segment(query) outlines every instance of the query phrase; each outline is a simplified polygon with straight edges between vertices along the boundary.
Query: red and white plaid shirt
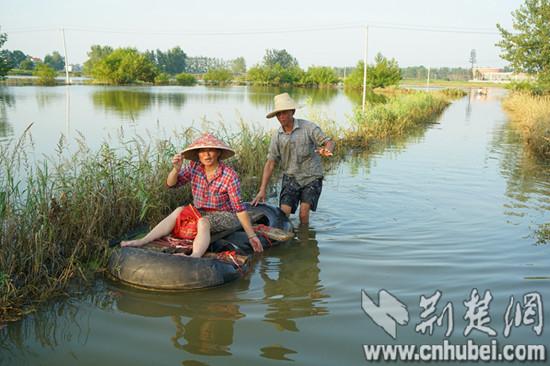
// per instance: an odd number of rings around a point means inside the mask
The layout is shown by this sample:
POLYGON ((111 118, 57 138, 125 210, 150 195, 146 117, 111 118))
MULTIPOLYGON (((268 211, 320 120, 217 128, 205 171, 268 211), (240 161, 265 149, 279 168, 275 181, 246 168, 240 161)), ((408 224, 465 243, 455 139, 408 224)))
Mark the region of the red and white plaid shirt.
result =
POLYGON ((176 184, 173 188, 178 187, 188 182, 191 182, 192 193, 195 207, 199 209, 209 209, 223 211, 239 212, 247 210, 242 202, 241 195, 240 182, 237 174, 233 169, 221 162, 219 164, 214 176, 210 182, 207 181, 205 169, 203 165, 198 162, 191 161, 189 165, 180 170, 176 184))

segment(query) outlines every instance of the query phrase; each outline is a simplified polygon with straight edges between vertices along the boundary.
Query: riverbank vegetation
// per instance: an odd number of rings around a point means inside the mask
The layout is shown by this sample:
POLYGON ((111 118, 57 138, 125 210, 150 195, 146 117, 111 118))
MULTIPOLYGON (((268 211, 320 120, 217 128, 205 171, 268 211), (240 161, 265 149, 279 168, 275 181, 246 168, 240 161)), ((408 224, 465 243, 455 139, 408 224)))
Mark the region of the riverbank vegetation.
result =
POLYGON ((521 135, 528 149, 534 153, 539 158, 546 161, 550 161, 550 95, 541 96, 533 95, 529 93, 513 93, 504 99, 503 106, 510 117, 512 122, 521 135))
POLYGON ((55 78, 57 74, 55 70, 46 64, 40 64, 36 66, 32 76, 36 76, 38 85, 47 86, 52 86, 56 84, 55 78))
POLYGON ((510 88, 514 91, 503 102, 503 106, 520 132, 527 147, 538 157, 546 161, 550 160, 550 46, 550 23, 540 19, 548 19, 550 11, 550 0, 526 0, 513 14, 513 31, 509 31, 499 24, 497 26, 502 38, 497 44, 502 50, 502 57, 510 63, 515 72, 525 72, 537 76, 536 81, 512 84, 510 88))
MULTIPOLYGON (((199 131, 187 128, 168 140, 150 141, 139 138, 124 139, 115 144, 104 143, 98 151, 91 151, 82 136, 78 141, 78 151, 69 151, 65 140, 60 139, 56 154, 37 164, 33 163, 32 140, 27 133, 16 144, 0 146, 0 167, 4 173, 0 178, 0 248, 0 322, 16 319, 33 310, 41 302, 66 292, 69 284, 74 280, 87 280, 105 268, 109 254, 109 239, 119 238, 140 224, 154 225, 176 206, 191 200, 190 191, 174 192, 165 188, 164 183, 172 155, 190 142, 199 131)), ((443 93, 414 92, 402 95, 381 104, 369 104, 365 112, 356 111, 349 129, 327 125, 327 131, 337 142, 336 158, 342 158, 352 150, 365 150, 378 141, 382 142, 406 133, 408 129, 432 123, 450 101, 443 93)), ((263 160, 257 157, 266 155, 271 133, 251 129, 244 121, 238 134, 231 134, 220 129, 216 133, 235 148, 237 158, 229 161, 241 175, 244 199, 250 199, 256 193, 263 166, 263 160)))

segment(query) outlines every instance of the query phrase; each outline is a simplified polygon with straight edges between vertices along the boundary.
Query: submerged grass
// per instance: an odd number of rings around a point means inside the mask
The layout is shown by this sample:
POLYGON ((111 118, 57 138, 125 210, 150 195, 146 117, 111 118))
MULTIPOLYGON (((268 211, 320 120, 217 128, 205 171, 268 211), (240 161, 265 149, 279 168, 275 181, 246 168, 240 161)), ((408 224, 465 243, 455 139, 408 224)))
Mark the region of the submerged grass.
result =
MULTIPOLYGON (((39 303, 66 292, 70 281, 76 279, 88 280, 95 272, 105 269, 109 253, 109 239, 120 237, 141 223, 156 224, 176 206, 191 200, 190 190, 176 192, 165 188, 165 177, 170 168, 171 156, 197 136, 198 130, 188 129, 177 133, 172 140, 121 139, 116 149, 105 142, 95 153, 88 147, 83 137, 78 138, 78 150, 71 154, 63 137, 59 141, 56 154, 39 163, 34 162, 32 152, 32 139, 27 132, 14 145, 0 146, 0 167, 3 173, 0 179, 0 322, 17 319, 34 309, 39 303)), ((334 123, 325 121, 323 127, 337 142, 336 157, 344 157, 350 149, 365 149, 373 141, 386 140, 406 134, 410 130, 433 122, 449 102, 449 97, 441 93, 416 92, 401 95, 383 104, 370 104, 364 112, 356 111, 352 118, 352 128, 337 127, 334 123)), ((259 185, 271 134, 255 130, 242 122, 239 133, 232 135, 222 129, 215 132, 236 149, 236 157, 228 162, 241 176, 244 199, 251 199, 259 185)))
POLYGON ((550 161, 550 96, 536 96, 526 93, 512 93, 505 98, 503 102, 503 107, 510 117, 514 125, 519 131, 527 147, 539 158, 545 161, 550 161))

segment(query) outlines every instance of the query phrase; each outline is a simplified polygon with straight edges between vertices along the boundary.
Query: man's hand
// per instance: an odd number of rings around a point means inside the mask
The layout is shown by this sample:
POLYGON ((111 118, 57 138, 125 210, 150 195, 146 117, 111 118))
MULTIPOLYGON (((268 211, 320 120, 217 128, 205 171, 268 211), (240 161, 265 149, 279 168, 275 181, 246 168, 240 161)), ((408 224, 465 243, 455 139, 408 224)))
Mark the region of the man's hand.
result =
POLYGON ((266 195, 266 191, 262 189, 260 189, 260 190, 256 196, 252 201, 251 203, 253 206, 257 206, 258 203, 264 203, 265 201, 266 195))
POLYGON ((328 149, 323 147, 316 150, 316 152, 320 155, 324 157, 328 157, 333 156, 333 153, 328 149))

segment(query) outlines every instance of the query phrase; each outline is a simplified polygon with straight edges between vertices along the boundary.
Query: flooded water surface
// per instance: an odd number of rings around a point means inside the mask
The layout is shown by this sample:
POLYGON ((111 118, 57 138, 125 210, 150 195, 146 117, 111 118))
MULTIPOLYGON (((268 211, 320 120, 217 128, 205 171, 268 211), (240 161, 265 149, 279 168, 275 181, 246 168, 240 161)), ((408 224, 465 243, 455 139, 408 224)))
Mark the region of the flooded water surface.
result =
MULTIPOLYGON (((550 330, 540 326, 550 319, 549 305, 543 306, 550 298, 550 246, 536 244, 535 230, 550 219, 550 168, 524 154, 519 138, 509 125, 500 104, 501 90, 493 89, 485 99, 471 95, 453 103, 430 127, 367 153, 350 155, 327 172, 319 207, 308 228, 299 227, 294 241, 255 257, 250 270, 243 278, 218 288, 180 293, 157 293, 131 289, 99 276, 91 288, 45 307, 20 322, 9 324, 0 329, 0 363, 8 365, 244 365, 367 365, 363 345, 392 345, 465 344, 470 340, 479 344, 518 345, 549 344, 550 330), (367 314, 361 306, 368 304, 367 295, 381 311, 367 314)), ((237 127, 238 115, 251 123, 268 124, 264 117, 277 90, 242 88, 221 89, 191 88, 99 88, 78 85, 67 96, 65 88, 0 88, 0 137, 6 141, 18 135, 29 122, 35 122, 37 149, 50 152, 60 132, 73 137, 78 130, 93 144, 120 129, 137 132, 171 130, 184 121, 216 120, 221 115, 230 129, 237 127)), ((339 90, 295 93, 306 107, 300 116, 319 109, 344 125, 355 103, 339 90)))

